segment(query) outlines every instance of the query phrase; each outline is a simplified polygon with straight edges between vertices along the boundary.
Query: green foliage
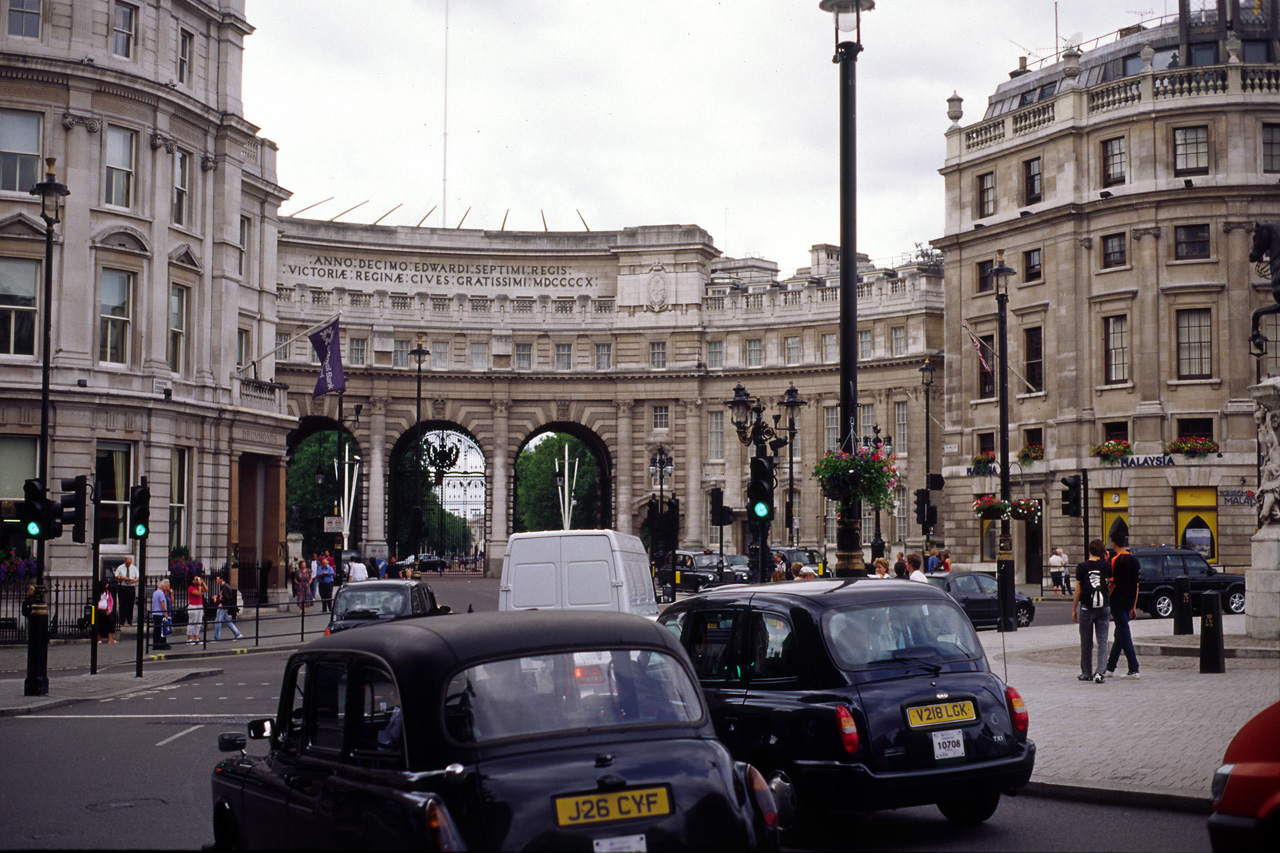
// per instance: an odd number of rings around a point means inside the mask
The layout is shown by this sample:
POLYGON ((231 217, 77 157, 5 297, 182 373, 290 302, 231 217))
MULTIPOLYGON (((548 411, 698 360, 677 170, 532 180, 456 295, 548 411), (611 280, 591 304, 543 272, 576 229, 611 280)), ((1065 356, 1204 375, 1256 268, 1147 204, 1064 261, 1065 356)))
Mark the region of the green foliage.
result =
MULTIPOLYGON (((576 529, 590 529, 599 527, 599 473, 595 456, 582 441, 568 434, 553 433, 531 449, 527 446, 517 458, 514 530, 520 532, 562 529, 560 496, 556 484, 556 462, 564 460, 564 448, 568 446, 571 474, 573 459, 579 461, 574 496, 577 501, 571 516, 571 528, 576 529)), ((566 477, 566 489, 570 478, 566 477)))
MULTIPOLYGON (((309 556, 313 552, 338 549, 341 543, 341 535, 323 532, 323 517, 334 514, 340 486, 335 483, 333 461, 338 455, 337 433, 331 429, 309 435, 295 447, 288 469, 286 495, 286 518, 291 518, 293 505, 298 506, 299 530, 303 535, 303 552, 309 556), (324 473, 324 482, 318 485, 315 481, 317 466, 324 473)), ((353 537, 359 533, 358 519, 361 509, 358 501, 355 511, 357 517, 351 526, 353 537)), ((359 549, 353 540, 351 547, 359 549)))

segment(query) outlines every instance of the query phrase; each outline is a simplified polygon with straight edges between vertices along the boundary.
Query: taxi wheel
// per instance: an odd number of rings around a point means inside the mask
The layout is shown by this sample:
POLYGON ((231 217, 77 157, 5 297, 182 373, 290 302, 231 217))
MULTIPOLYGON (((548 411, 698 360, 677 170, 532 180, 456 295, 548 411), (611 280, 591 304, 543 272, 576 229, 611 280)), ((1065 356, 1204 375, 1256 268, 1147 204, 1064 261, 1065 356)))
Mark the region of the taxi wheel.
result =
POLYGON ((976 825, 985 821, 994 814, 999 804, 1000 794, 996 792, 956 798, 937 803, 937 805, 942 814, 951 822, 963 825, 976 825))

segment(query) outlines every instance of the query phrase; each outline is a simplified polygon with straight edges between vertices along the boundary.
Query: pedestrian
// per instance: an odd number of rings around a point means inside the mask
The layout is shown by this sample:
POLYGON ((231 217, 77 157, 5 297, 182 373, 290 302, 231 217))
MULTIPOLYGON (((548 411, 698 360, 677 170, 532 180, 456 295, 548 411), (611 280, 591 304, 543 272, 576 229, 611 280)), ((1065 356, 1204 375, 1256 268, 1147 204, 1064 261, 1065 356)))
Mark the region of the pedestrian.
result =
POLYGON ((368 573, 366 564, 357 556, 353 558, 348 567, 348 580, 353 583, 368 580, 368 573))
POLYGON ((905 562, 904 563, 895 565, 894 568, 894 579, 904 580, 908 579, 907 566, 905 562))
POLYGON ((1066 593, 1063 589, 1062 583, 1064 570, 1065 561, 1061 548, 1055 548, 1048 560, 1053 587, 1053 591, 1065 597, 1066 593))
POLYGON ((906 556, 906 563, 910 570, 909 579, 913 581, 928 583, 927 577, 922 570, 923 559, 919 553, 914 552, 906 556))
POLYGON ((1129 624, 1136 616, 1136 602, 1139 586, 1140 563, 1127 549, 1127 535, 1117 531, 1110 538, 1116 554, 1111 563, 1112 583, 1110 590, 1110 612, 1114 627, 1114 638, 1108 659, 1107 674, 1114 675, 1120 653, 1124 653, 1128 666, 1124 677, 1139 679, 1139 666, 1129 624))
POLYGON ((889 563, 885 557, 874 558, 873 564, 874 572, 873 577, 879 579, 888 579, 891 577, 889 563))
POLYGON ((108 582, 103 580, 95 584, 94 594, 96 599, 94 620, 95 636, 94 643, 100 643, 104 637, 107 643, 114 643, 118 641, 113 637, 116 629, 116 607, 115 598, 110 591, 108 582))
POLYGON ((151 596, 151 617, 153 629, 152 648, 164 650, 170 648, 167 638, 172 630, 172 622, 173 604, 171 596, 171 586, 168 578, 162 578, 151 596))
POLYGON ((214 633, 214 640, 219 642, 222 627, 225 623, 235 635, 233 641, 241 639, 242 635, 233 620, 237 610, 237 591, 229 585, 225 577, 219 575, 217 579, 219 587, 217 599, 217 609, 214 633))
POLYGON ((941 556, 941 570, 945 572, 950 572, 952 569, 950 554, 949 550, 943 550, 941 556))
POLYGON ((1090 541, 1088 548, 1091 557, 1076 566, 1076 586, 1073 601, 1072 620, 1078 623, 1081 641, 1081 673, 1077 679, 1081 681, 1092 681, 1098 684, 1104 684, 1104 667, 1108 654, 1108 624, 1110 617, 1107 589, 1110 578, 1110 567, 1105 558, 1106 549, 1100 538, 1090 541), (1094 644, 1095 638, 1097 643, 1096 666, 1093 661, 1094 644))
POLYGON ((133 616, 135 612, 137 587, 139 579, 138 567, 134 565, 132 556, 126 556, 123 563, 117 566, 114 571, 119 593, 118 612, 120 617, 119 621, 121 625, 133 625, 133 616))
POLYGON ((334 569, 329 560, 325 559, 320 562, 318 582, 319 588, 319 595, 322 606, 322 612, 329 612, 331 608, 331 603, 334 587, 334 569))
POLYGON ((310 600, 314 601, 318 599, 318 580, 322 563, 320 555, 313 552, 313 557, 310 566, 311 587, 310 592, 310 600))
POLYGON ((385 579, 387 576, 387 572, 388 564, 387 560, 381 557, 374 557, 374 566, 378 579, 385 579))
POLYGON ((774 569, 771 576, 770 581, 775 583, 780 582, 784 582, 788 580, 785 572, 780 569, 774 569))
POLYGON ((297 592, 297 600, 299 605, 300 611, 305 613, 306 609, 314 600, 311 594, 312 580, 310 569, 305 559, 300 561, 296 571, 298 577, 297 592))
POLYGON ((793 561, 790 566, 788 572, 790 579, 797 579, 799 578, 804 567, 803 563, 799 561, 793 561))
POLYGON ((931 550, 927 563, 927 569, 930 574, 939 570, 940 557, 939 556, 939 550, 935 548, 931 550))
POLYGON ((903 552, 899 552, 895 564, 895 575, 900 574, 906 574, 907 569, 907 565, 905 561, 903 552), (903 569, 901 573, 896 570, 899 566, 903 569))
POLYGON ((208 590, 207 585, 201 576, 195 574, 191 579, 187 592, 188 598, 186 640, 189 645, 198 644, 200 641, 202 625, 204 617, 204 597, 208 590))

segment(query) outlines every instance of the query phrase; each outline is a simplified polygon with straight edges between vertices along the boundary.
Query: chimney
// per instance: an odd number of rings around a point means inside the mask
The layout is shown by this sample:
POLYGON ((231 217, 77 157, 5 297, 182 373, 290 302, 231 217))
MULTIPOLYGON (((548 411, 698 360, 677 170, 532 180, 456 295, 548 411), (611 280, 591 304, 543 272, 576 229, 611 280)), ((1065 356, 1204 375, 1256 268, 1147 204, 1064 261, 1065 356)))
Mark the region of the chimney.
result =
POLYGON ((1020 56, 1018 69, 1009 73, 1010 79, 1015 79, 1028 73, 1027 64, 1027 56, 1020 56))

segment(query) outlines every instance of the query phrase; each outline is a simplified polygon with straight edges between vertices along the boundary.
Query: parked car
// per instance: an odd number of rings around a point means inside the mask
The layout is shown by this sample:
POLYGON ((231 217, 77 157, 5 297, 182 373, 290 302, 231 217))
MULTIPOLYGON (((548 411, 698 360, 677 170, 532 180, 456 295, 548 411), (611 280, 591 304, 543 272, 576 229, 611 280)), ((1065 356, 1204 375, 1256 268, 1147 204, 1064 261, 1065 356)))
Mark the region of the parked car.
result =
POLYGON ((415 616, 434 616, 452 613, 450 606, 438 606, 433 590, 424 582, 411 580, 383 579, 348 584, 341 588, 334 597, 330 624, 325 629, 326 635, 363 625, 415 616))
POLYGON ((1264 709, 1248 721, 1233 738, 1224 755, 1224 763, 1215 773, 1211 785, 1213 813, 1207 821, 1213 851, 1220 853, 1227 851, 1259 851, 1280 849, 1280 739, 1275 735, 1280 728, 1280 701, 1264 709))
MULTIPOLYGON (((956 571, 935 573, 927 575, 929 583, 947 592, 959 603, 976 627, 997 627, 999 620, 998 586, 996 579, 989 573, 956 571)), ((1030 626, 1035 616, 1035 606, 1029 596, 1015 590, 1015 609, 1014 614, 1017 626, 1023 628, 1030 626)))
POLYGON ((734 566, 729 563, 727 554, 722 565, 720 553, 711 551, 695 552, 682 550, 675 552, 675 563, 678 571, 674 583, 676 589, 687 590, 695 593, 707 586, 724 583, 739 583, 749 581, 749 567, 745 565, 734 566))
POLYGON ((1245 576, 1221 572, 1209 564, 1200 553, 1194 550, 1160 546, 1134 546, 1128 549, 1138 560, 1140 565, 1140 578, 1137 608, 1155 617, 1166 618, 1172 616, 1175 602, 1175 580, 1181 576, 1189 579, 1193 612, 1200 611, 1200 598, 1204 592, 1215 591, 1221 593, 1223 612, 1241 615, 1245 609, 1245 576))
POLYGON ((671 634, 649 619, 612 611, 479 613, 447 619, 401 620, 370 630, 353 630, 316 640, 291 656, 285 668, 277 717, 249 723, 249 738, 271 738, 266 756, 245 755, 246 734, 221 734, 219 749, 242 752, 221 762, 212 774, 215 845, 257 848, 379 848, 418 846, 502 850, 776 849, 776 811, 770 791, 759 771, 733 759, 715 735, 688 659, 671 634))
POLYGON ((1012 793, 1029 782, 1037 749, 1028 736, 1028 715, 1021 696, 993 673, 970 621, 953 598, 932 585, 907 581, 835 580, 818 579, 777 584, 730 586, 674 603, 658 618, 687 649, 707 699, 716 731, 734 757, 761 769, 774 792, 780 815, 799 814, 793 828, 805 830, 827 815, 934 804, 952 821, 978 824, 994 814, 1002 793, 1012 793))

